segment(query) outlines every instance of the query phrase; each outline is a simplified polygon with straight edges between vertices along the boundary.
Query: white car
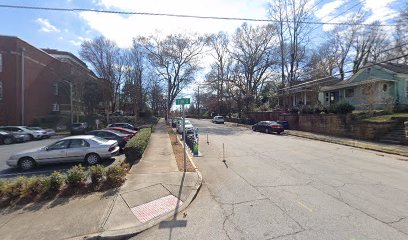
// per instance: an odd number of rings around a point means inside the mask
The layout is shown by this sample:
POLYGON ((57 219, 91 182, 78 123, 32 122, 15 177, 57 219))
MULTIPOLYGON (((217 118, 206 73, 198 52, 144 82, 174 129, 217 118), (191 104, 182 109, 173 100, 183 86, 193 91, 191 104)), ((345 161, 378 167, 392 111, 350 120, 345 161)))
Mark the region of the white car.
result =
POLYGON ((223 116, 215 116, 212 120, 213 123, 219 123, 224 124, 224 120, 223 116))
POLYGON ((41 139, 47 138, 49 137, 46 131, 28 127, 24 126, 6 126, 4 127, 0 127, 0 131, 1 130, 9 131, 15 133, 19 133, 28 135, 28 140, 41 139))
MULTIPOLYGON (((186 134, 189 133, 194 133, 194 127, 190 121, 186 119, 185 122, 185 128, 186 134)), ((183 120, 181 119, 177 125, 177 132, 181 134, 183 133, 183 120)))
POLYGON ((102 159, 110 158, 115 155, 117 155, 119 151, 119 147, 116 140, 105 140, 105 139, 90 135, 84 135, 80 136, 73 136, 61 139, 47 146, 20 152, 11 156, 7 161, 7 165, 11 167, 18 167, 25 171, 33 168, 38 165, 53 163, 84 162, 91 165, 96 164, 102 159))

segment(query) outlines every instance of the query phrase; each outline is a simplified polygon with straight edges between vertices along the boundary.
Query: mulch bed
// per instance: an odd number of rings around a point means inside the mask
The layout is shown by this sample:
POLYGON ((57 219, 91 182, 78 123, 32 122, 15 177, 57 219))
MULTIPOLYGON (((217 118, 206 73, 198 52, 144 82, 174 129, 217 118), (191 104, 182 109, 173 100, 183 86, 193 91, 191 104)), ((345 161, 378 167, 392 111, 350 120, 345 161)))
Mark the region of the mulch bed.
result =
MULTIPOLYGON (((176 160, 179 172, 180 171, 184 171, 184 150, 182 145, 178 142, 176 133, 175 133, 171 127, 167 127, 168 132, 171 143, 176 160)), ((195 169, 191 163, 188 157, 186 159, 186 172, 195 172, 195 169)))

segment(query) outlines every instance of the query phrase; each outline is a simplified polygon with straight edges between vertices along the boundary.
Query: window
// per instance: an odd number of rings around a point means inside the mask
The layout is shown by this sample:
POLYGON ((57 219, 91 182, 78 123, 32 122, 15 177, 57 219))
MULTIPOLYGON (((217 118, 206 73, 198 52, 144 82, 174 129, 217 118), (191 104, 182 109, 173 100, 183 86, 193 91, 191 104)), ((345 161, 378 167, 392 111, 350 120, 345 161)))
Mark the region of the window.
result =
POLYGON ((0 81, 0 100, 4 99, 3 98, 3 83, 4 82, 0 81))
POLYGON ((58 83, 54 83, 53 85, 54 89, 54 95, 58 96, 58 83))
POLYGON ((354 97, 354 88, 349 88, 345 90, 345 97, 347 98, 354 97))
POLYGON ((383 84, 383 91, 386 92, 387 92, 388 88, 388 84, 383 84))
POLYGON ((327 93, 329 92, 325 93, 326 99, 325 97, 326 102, 329 102, 329 93, 327 93))
POLYGON ((53 144, 48 147, 48 150, 55 150, 66 149, 68 146, 69 140, 62 140, 64 141, 60 141, 53 144))
POLYGON ((53 104, 52 109, 53 112, 58 112, 59 110, 59 105, 60 104, 57 103, 53 104))
POLYGON ((406 97, 408 97, 408 79, 406 82, 406 97))
POLYGON ((74 139, 72 140, 71 140, 69 148, 82 148, 91 146, 89 144, 89 143, 84 140, 80 139, 74 139))

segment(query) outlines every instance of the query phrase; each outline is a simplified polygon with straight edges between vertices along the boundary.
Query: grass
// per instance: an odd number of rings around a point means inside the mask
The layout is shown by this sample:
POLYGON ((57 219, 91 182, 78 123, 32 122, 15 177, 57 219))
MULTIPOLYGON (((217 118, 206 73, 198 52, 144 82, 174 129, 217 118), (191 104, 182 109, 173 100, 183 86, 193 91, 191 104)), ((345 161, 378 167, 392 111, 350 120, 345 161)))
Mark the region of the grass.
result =
POLYGON ((387 122, 391 120, 391 118, 395 117, 402 118, 408 118, 408 113, 395 113, 393 114, 385 115, 373 117, 365 119, 364 120, 364 121, 373 122, 387 122))

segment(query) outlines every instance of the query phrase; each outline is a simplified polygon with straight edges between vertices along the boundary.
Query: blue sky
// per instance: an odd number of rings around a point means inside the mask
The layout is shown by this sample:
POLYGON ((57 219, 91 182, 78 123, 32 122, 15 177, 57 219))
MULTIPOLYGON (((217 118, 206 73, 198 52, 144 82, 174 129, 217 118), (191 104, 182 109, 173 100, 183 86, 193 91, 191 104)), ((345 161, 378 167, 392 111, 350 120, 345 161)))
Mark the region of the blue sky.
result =
MULTIPOLYGON (((162 17, 136 16, 126 16, 111 14, 39 11, 33 10, 23 10, 0 8, 0 34, 17 36, 37 47, 46 48, 53 48, 70 51, 77 55, 81 41, 103 35, 117 42, 120 47, 129 47, 133 36, 155 34, 157 30, 162 34, 181 31, 205 33, 223 31, 232 32, 243 22, 227 21, 183 19, 162 17)), ((23 5, 74 8, 91 8, 146 12, 153 12, 236 17, 259 18, 266 18, 265 7, 268 1, 262 0, 208 0, 204 1, 188 0, 107 0, 70 0, 48 1, 42 0, 34 1, 12 0, 0 0, 0 4, 23 5)), ((339 22, 344 21, 348 13, 361 9, 367 12, 368 23, 378 19, 384 23, 392 23, 397 11, 407 5, 401 0, 361 0, 359 5, 332 21, 339 22)), ((316 8, 315 18, 319 21, 327 21, 358 2, 354 0, 313 0, 308 3, 311 7, 320 2, 316 8)), ((330 30, 330 26, 326 25, 318 28, 315 32, 316 37, 322 36, 322 32, 330 30)))

